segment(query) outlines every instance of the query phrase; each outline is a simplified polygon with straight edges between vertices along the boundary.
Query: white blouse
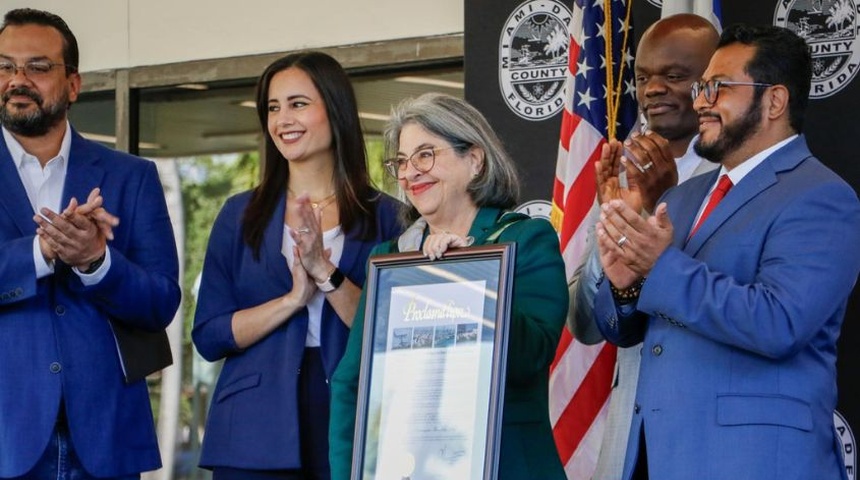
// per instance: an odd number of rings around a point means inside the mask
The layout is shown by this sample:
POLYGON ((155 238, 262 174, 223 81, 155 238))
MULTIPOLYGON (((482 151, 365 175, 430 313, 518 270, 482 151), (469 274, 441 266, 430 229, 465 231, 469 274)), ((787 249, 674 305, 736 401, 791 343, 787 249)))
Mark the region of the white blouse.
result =
MULTIPOLYGON (((313 296, 307 305, 309 317, 308 328, 305 345, 307 347, 317 347, 321 346, 321 319, 323 303, 325 299, 325 294, 318 290, 313 296)), ((342 256, 345 238, 339 225, 329 230, 323 232, 323 248, 331 250, 330 260, 334 265, 339 266, 339 262, 342 256)), ((285 224, 284 229, 282 245, 282 253, 286 259, 291 271, 294 259, 293 250, 295 243, 290 233, 291 228, 285 224)))

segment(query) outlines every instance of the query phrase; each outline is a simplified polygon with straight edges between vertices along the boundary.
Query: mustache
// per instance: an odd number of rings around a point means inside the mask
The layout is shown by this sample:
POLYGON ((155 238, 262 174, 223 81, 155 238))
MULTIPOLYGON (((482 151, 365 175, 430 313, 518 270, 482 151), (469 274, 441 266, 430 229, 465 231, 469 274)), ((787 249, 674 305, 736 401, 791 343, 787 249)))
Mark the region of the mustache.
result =
POLYGON ((2 99, 4 103, 7 103, 12 96, 24 96, 29 98, 36 103, 41 106, 43 102, 42 97, 36 92, 25 87, 17 87, 10 90, 3 94, 2 99))
POLYGON ((718 114, 713 112, 707 111, 703 112, 698 113, 698 118, 713 118, 718 119, 720 118, 718 114))

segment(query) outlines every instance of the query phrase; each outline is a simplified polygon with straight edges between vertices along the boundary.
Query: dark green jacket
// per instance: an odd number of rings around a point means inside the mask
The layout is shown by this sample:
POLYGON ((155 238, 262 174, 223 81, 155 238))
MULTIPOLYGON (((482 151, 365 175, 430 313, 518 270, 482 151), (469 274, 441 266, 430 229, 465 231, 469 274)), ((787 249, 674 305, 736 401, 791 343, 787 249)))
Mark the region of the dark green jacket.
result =
MULTIPOLYGON (((532 479, 549 480, 566 478, 554 443, 548 412, 548 387, 549 367, 554 357, 567 312, 568 298, 565 270, 556 233, 547 221, 525 218, 506 227, 495 242, 488 242, 487 238, 500 229, 499 219, 502 213, 499 209, 481 208, 469 232, 475 239, 475 244, 512 242, 517 244, 513 290, 512 313, 510 327, 498 480, 521 480, 532 479)), ((344 356, 332 379, 330 443, 330 456, 333 480, 347 480, 350 474, 364 321, 365 297, 363 292, 344 356)), ((371 255, 397 252, 397 241, 393 240, 377 246, 371 255)))

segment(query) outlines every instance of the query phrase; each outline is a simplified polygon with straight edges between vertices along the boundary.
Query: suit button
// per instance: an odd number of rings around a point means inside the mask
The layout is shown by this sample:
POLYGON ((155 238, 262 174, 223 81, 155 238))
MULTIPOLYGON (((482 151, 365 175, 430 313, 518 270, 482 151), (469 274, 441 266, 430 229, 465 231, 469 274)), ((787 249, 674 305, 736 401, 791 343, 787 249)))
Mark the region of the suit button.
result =
POLYGON ((52 362, 54 363, 51 363, 49 368, 51 373, 55 373, 53 374, 59 373, 62 369, 61 364, 57 362, 52 362))
POLYGON ((634 413, 636 414, 640 413, 641 408, 639 404, 635 404, 634 407, 634 413))
POLYGON ((659 345, 655 345, 652 347, 652 351, 653 355, 658 356, 660 356, 661 355, 663 350, 662 346, 658 344, 659 345))
POLYGON ((58 305, 55 307, 55 311, 56 315, 61 316, 63 316, 65 313, 65 307, 62 305, 58 305))

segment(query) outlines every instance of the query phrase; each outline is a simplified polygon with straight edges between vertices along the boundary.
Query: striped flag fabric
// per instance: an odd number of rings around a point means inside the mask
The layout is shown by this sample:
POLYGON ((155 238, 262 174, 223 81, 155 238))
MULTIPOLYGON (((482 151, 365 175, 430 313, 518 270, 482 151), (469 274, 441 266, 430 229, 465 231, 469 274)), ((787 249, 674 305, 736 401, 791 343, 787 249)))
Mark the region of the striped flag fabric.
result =
MULTIPOLYGON (((594 165, 607 138, 625 138, 635 123, 636 110, 631 49, 633 41, 629 0, 575 0, 569 27, 570 37, 566 102, 563 115, 553 195, 552 221, 559 234, 568 279, 583 260, 588 232, 594 226, 596 189, 594 165)), ((568 329, 564 329, 550 376, 550 414, 555 440, 568 479, 590 479, 594 471, 601 443, 615 361, 615 347, 607 343, 587 346, 576 341, 568 329)))
POLYGON ((716 27, 718 31, 721 31, 721 5, 720 0, 663 0, 661 7, 661 18, 680 13, 694 13, 707 19, 716 27))

